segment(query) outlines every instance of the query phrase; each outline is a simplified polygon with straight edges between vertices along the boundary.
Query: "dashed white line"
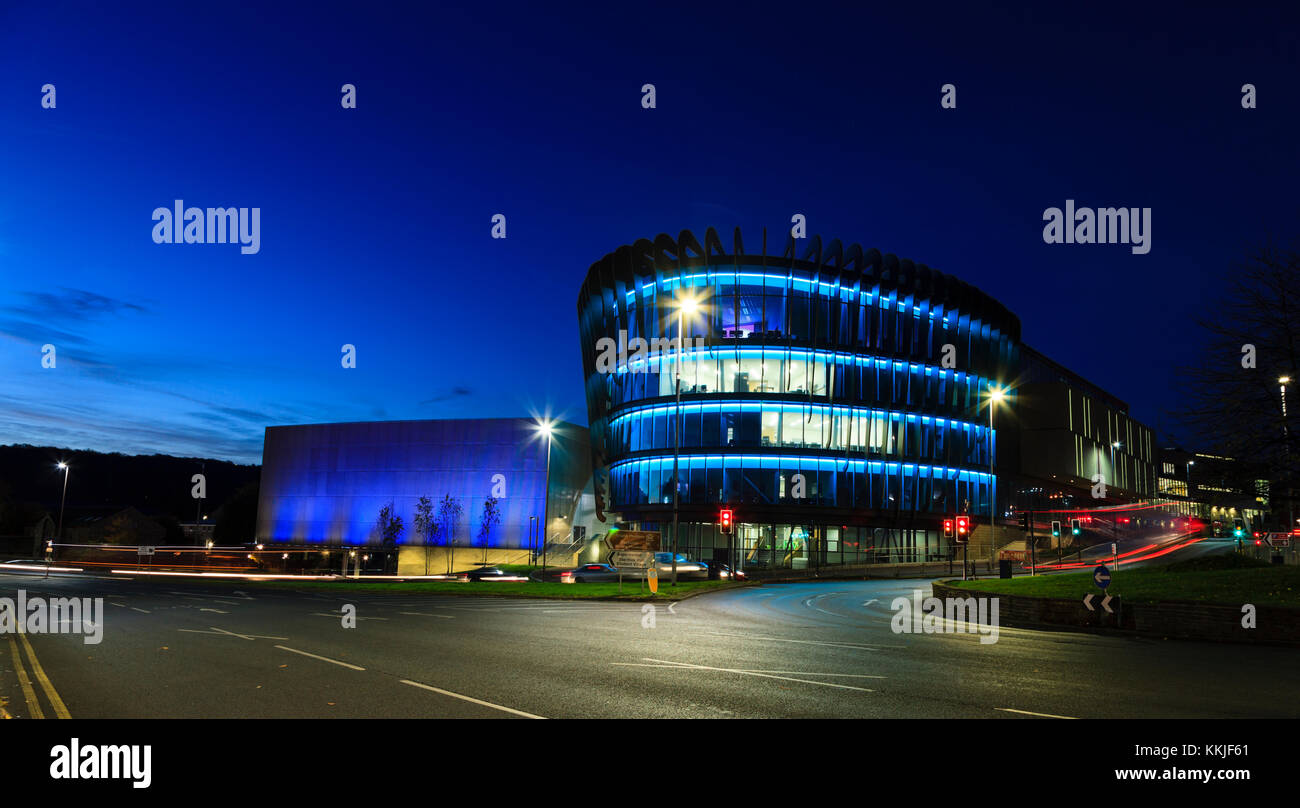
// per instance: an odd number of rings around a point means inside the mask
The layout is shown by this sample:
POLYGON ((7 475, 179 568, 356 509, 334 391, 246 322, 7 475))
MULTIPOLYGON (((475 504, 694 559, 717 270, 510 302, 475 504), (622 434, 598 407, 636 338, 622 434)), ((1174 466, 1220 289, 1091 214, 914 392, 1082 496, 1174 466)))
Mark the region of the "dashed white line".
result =
POLYGON ((669 661, 647 658, 642 658, 649 662, 672 666, 677 666, 683 669, 705 670, 730 673, 789 681, 862 692, 876 692, 871 689, 833 683, 821 682, 778 675, 739 669, 730 669, 699 665, 688 663, 676 663, 669 661))
POLYGON ((994 708, 995 710, 1039 717, 1072 720, 1077 720, 1077 717, 1066 716, 1034 712, 1021 710, 1010 708, 994 708))
POLYGON ((399 612, 400 615, 434 617, 444 619, 455 619, 455 617, 450 615, 445 615, 425 613, 409 612, 399 612))
POLYGON ((544 717, 474 698, 410 680, 398 680, 403 684, 420 688, 494 709, 532 719, 544 719, 544 717))
POLYGON ((275 645, 276 648, 334 664, 354 670, 364 672, 365 668, 348 663, 340 661, 280 645, 275 645))

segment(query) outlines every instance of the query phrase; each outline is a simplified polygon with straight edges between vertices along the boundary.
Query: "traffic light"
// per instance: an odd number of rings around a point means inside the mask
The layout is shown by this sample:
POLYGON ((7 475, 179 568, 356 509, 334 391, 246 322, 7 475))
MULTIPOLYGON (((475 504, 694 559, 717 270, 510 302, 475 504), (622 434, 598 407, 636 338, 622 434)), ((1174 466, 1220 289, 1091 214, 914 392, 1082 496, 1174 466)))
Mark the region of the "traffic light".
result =
POLYGON ((1244 521, 1239 518, 1234 520, 1234 538, 1242 538, 1245 533, 1244 521))
POLYGON ((1071 520, 1071 526, 1072 536, 1076 536, 1076 537, 1081 535, 1081 520, 1077 518, 1071 520))
POLYGON ((956 538, 959 543, 964 543, 969 540, 970 526, 969 517, 965 516, 958 516, 956 519, 956 528, 957 536, 956 538))
POLYGON ((1059 538, 1061 535, 1061 522, 1056 520, 1051 522, 1051 526, 1052 536, 1055 538, 1059 538))
POLYGON ((943 521, 943 535, 945 539, 951 539, 955 537, 954 520, 950 518, 945 518, 943 521))
POLYGON ((1020 514, 1019 521, 1021 531, 1029 531, 1029 515, 1026 511, 1025 513, 1020 514))
POLYGON ((720 511, 720 522, 721 532, 725 535, 730 535, 732 531, 733 510, 728 509, 724 509, 720 511))

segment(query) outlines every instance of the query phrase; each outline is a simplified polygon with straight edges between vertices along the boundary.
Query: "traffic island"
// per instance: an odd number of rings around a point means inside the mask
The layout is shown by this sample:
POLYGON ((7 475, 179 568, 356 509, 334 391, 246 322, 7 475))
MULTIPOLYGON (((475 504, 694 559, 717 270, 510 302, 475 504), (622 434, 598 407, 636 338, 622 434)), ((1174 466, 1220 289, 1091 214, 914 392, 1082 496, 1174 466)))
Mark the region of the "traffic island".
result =
POLYGON ((1107 588, 1098 587, 1093 571, 1058 575, 965 581, 947 580, 933 583, 934 597, 976 598, 998 596, 1000 623, 1011 626, 1121 632, 1153 637, 1300 646, 1300 568, 1252 564, 1238 555, 1162 567, 1113 571, 1107 588))

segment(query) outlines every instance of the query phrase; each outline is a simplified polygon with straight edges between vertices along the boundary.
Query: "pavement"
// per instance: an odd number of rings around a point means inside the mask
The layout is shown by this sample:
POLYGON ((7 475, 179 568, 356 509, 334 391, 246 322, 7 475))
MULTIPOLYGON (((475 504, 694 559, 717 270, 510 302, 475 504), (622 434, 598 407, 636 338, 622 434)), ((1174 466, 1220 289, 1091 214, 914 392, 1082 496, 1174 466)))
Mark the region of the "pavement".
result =
POLYGON ((891 629, 892 599, 930 593, 929 580, 831 581, 766 585, 708 594, 671 604, 656 604, 284 590, 243 583, 79 575, 0 575, 0 596, 104 597, 103 642, 87 646, 79 634, 0 635, 0 708, 15 718, 65 714, 75 718, 425 717, 496 718, 761 717, 958 718, 1300 717, 1293 684, 1300 676, 1300 650, 1003 628, 991 645, 972 633, 896 634, 891 629), (355 628, 344 628, 346 607, 355 607, 355 628))

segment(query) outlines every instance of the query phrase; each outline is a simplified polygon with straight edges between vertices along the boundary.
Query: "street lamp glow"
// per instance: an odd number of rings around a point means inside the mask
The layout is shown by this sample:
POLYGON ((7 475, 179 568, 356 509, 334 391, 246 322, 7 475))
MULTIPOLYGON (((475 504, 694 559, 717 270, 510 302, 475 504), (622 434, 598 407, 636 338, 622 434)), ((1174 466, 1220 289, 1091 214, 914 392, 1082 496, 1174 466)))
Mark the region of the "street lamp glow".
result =
POLYGON ((990 397, 995 402, 999 402, 1003 400, 1005 396, 1005 391, 1000 388, 990 388, 990 397))
POLYGON ((699 310, 700 306, 700 302, 698 298, 689 293, 683 293, 675 299, 675 306, 681 312, 688 315, 693 314, 699 310))
POLYGON ((1283 376, 1278 378, 1278 382, 1282 384, 1288 384, 1291 380, 1289 376, 1283 376))
POLYGON ((61 461, 56 464, 57 469, 63 470, 67 468, 67 464, 61 461))

